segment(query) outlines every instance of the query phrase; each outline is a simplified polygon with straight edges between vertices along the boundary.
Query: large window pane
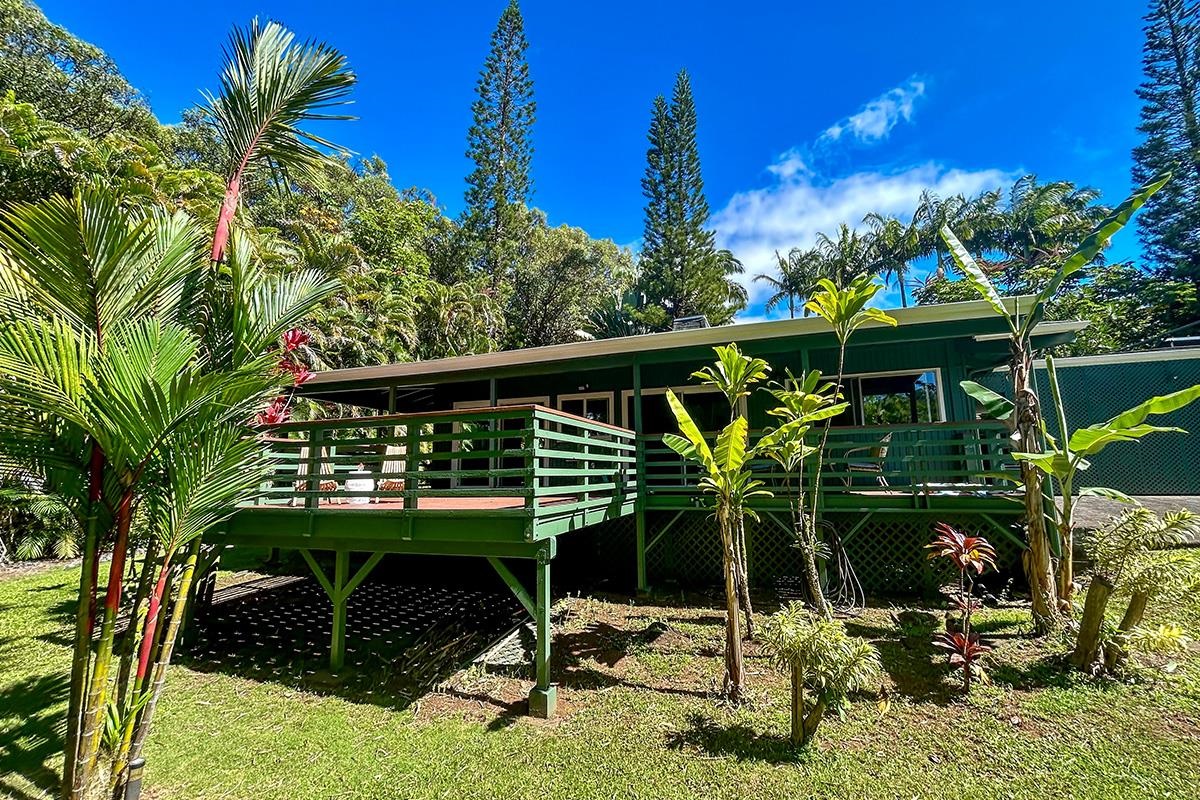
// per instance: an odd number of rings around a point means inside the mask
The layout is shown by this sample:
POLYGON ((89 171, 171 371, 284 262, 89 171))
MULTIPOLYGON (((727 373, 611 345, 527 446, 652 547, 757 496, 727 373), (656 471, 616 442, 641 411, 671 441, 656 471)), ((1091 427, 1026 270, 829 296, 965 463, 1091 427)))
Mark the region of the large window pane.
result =
POLYGON ((926 423, 939 421, 937 374, 934 370, 921 373, 863 377, 858 379, 863 424, 872 425, 926 423))

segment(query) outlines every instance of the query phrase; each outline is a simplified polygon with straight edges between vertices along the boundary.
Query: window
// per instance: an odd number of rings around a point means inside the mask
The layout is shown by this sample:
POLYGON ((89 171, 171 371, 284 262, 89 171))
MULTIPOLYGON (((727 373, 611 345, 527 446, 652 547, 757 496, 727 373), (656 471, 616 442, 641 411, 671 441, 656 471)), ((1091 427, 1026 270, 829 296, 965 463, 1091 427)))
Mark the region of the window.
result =
POLYGON ((565 412, 597 422, 612 424, 612 403, 613 397, 612 393, 591 393, 589 394, 579 394, 559 395, 558 400, 559 409, 565 412))
POLYGON ((845 392, 851 408, 834 420, 835 425, 894 425, 938 422, 944 420, 939 369, 849 376, 845 379, 845 392))
MULTIPOLYGON (((730 410, 728 402, 724 395, 714 388, 703 386, 687 386, 672 389, 680 398, 700 430, 706 432, 716 432, 722 430, 730 421, 730 410)), ((665 397, 666 388, 655 388, 642 390, 642 433, 649 434, 673 433, 678 432, 678 426, 665 397)), ((627 390, 622 393, 624 404, 623 426, 633 429, 634 417, 634 400, 632 391, 627 390)), ((744 398, 740 409, 744 414, 746 409, 744 398)))

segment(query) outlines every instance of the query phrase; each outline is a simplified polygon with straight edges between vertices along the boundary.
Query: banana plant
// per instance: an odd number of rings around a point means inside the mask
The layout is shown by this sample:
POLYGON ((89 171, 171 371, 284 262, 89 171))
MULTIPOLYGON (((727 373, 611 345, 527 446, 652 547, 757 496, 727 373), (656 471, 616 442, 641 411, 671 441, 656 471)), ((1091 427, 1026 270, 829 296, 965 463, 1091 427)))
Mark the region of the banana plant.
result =
MULTIPOLYGON (((1019 303, 1011 312, 985 270, 970 254, 948 226, 942 226, 940 234, 964 278, 996 314, 1004 319, 1008 327, 1013 404, 1006 414, 1018 452, 1042 453, 1044 423, 1032 380, 1033 356, 1031 341, 1034 329, 1044 319, 1046 306, 1066 281, 1096 259, 1102 252, 1113 235, 1123 228, 1142 205, 1170 179, 1170 173, 1162 173, 1137 190, 1094 228, 1073 253, 1061 262, 1024 312, 1019 303)), ((1035 628, 1043 634, 1059 625, 1062 608, 1053 571, 1050 542, 1043 506, 1043 474, 1030 461, 1021 461, 1021 469, 1027 531, 1028 556, 1024 561, 1033 600, 1032 612, 1035 628)), ((974 397, 988 396, 978 384, 968 383, 962 387, 974 397)))
POLYGON ((817 563, 817 545, 814 527, 806 524, 804 475, 803 468, 808 458, 818 451, 817 447, 805 442, 814 425, 837 416, 847 408, 833 382, 823 380, 819 370, 812 370, 800 380, 787 369, 785 379, 770 386, 768 391, 778 404, 767 413, 781 422, 766 431, 757 446, 758 452, 779 464, 785 475, 785 490, 788 495, 793 531, 801 552, 802 568, 809 600, 826 620, 832 617, 832 609, 822 590, 817 563), (792 476, 795 476, 795 491, 791 491, 792 476))
MULTIPOLYGON (((1053 357, 1046 356, 1047 376, 1061 439, 1057 439, 1046 431, 1042 431, 1047 448, 1040 452, 1014 452, 1013 457, 1022 463, 1026 463, 1057 484, 1056 502, 1053 506, 1055 523, 1062 549, 1057 571, 1057 590, 1061 600, 1069 602, 1074 592, 1074 570, 1073 566, 1075 482, 1078 473, 1091 467, 1089 459, 1112 443, 1134 441, 1150 434, 1172 432, 1187 433, 1180 427, 1147 424, 1146 419, 1180 410, 1200 397, 1200 384, 1167 395, 1154 397, 1105 421, 1068 433, 1067 421, 1053 357)), ((1098 495, 1130 503, 1130 498, 1115 490, 1099 487, 1088 487, 1079 492, 1079 496, 1098 495)))
MULTIPOLYGON (((714 347, 717 358, 714 364, 693 372, 691 377, 699 380, 702 384, 714 387, 726 397, 730 408, 730 422, 734 421, 739 413, 739 405, 742 399, 749 396, 754 385, 766 379, 770 372, 770 365, 763 359, 744 355, 736 343, 726 345, 714 347)), ((754 639, 753 609, 749 591, 747 553, 744 522, 744 516, 735 510, 734 553, 736 574, 741 607, 745 620, 746 636, 754 639)))
POLYGON ((668 390, 667 401, 676 419, 680 433, 663 435, 663 442, 684 459, 702 467, 699 488, 710 498, 722 543, 722 559, 726 598, 725 693, 730 702, 739 703, 745 698, 745 670, 743 662, 740 619, 740 594, 738 585, 735 537, 744 516, 755 518, 754 512, 745 506, 751 498, 772 496, 761 481, 755 478, 747 466, 757 450, 749 446, 748 425, 745 416, 737 415, 717 436, 715 446, 711 447, 682 402, 672 391, 668 390))

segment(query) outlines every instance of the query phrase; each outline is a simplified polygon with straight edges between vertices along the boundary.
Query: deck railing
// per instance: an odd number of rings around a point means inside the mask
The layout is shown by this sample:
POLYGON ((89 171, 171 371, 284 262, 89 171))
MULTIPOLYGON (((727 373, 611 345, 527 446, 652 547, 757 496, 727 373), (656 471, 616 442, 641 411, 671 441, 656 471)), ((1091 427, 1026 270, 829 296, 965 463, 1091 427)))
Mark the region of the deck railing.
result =
POLYGON ((304 508, 351 507, 439 511, 472 508, 528 514, 536 518, 598 509, 617 502, 631 502, 637 491, 635 439, 631 431, 540 406, 524 405, 491 408, 284 423, 271 429, 269 440, 277 465, 255 504, 304 508))
MULTIPOLYGON (((1005 476, 1017 477, 1016 463, 1011 457, 1011 443, 1006 426, 1001 422, 980 421, 963 423, 942 423, 832 428, 826 448, 821 490, 824 496, 863 494, 929 496, 998 496, 1013 493, 1015 484, 1005 476)), ((644 457, 645 489, 648 495, 695 494, 699 468, 685 462, 663 444, 659 435, 642 435, 638 441, 644 457)), ((778 464, 768 459, 757 459, 750 465, 756 476, 775 492, 795 485, 795 477, 785 474, 778 464)), ((819 431, 812 432, 810 443, 819 443, 819 431)), ((809 459, 806 466, 810 471, 816 459, 809 459)))

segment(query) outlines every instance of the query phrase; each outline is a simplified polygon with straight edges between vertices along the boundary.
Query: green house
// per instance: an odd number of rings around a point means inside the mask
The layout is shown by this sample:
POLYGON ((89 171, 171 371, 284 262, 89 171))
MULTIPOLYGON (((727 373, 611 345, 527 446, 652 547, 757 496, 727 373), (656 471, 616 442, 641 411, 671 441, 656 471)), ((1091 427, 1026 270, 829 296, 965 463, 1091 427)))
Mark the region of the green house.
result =
MULTIPOLYGON (((729 417, 725 399, 689 377, 713 359, 713 346, 736 341, 746 353, 766 359, 775 370, 836 372, 837 343, 822 319, 804 318, 714 328, 708 327, 445 359, 322 372, 302 388, 309 398, 358 408, 355 416, 284 424, 271 432, 280 467, 254 506, 241 509, 212 541, 300 550, 334 603, 333 664, 342 662, 348 596, 386 553, 485 557, 535 618, 538 639, 533 712, 553 713, 554 693, 549 674, 550 571, 561 536, 588 537, 594 569, 640 590, 662 584, 715 582, 721 570, 717 535, 689 467, 662 445, 662 434, 675 429, 664 395, 673 388, 701 426, 716 431, 729 417), (534 566, 530 588, 510 568, 520 559, 534 566), (334 572, 326 574, 312 552, 332 551, 334 572)), ((833 423, 820 499, 823 534, 844 553, 867 592, 921 592, 937 582, 921 550, 936 519, 987 532, 1013 565, 1020 553, 1019 500, 1003 471, 1013 469, 1004 424, 980 419, 958 382, 989 373, 1008 359, 1007 326, 984 301, 896 309, 897 327, 870 325, 857 331, 847 352, 845 385, 851 408, 833 423)), ((797 574, 784 477, 765 462, 754 467, 777 495, 756 502, 759 521, 747 532, 750 580, 765 585, 797 574)), ((1034 344, 1043 347, 1071 340, 1084 323, 1057 322, 1038 325, 1034 344)), ((753 395, 744 408, 753 429, 767 424, 767 396, 753 395)), ((1030 298, 1008 300, 1010 313, 1026 313, 1030 298)))

